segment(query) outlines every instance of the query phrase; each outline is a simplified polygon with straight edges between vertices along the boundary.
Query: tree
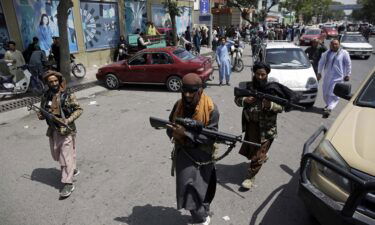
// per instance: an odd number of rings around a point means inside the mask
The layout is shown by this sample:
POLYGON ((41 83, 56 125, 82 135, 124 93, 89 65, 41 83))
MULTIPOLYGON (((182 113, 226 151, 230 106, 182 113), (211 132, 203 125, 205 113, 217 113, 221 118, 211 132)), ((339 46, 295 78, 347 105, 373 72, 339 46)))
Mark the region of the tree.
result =
POLYGON ((322 18, 324 18, 326 14, 330 13, 329 10, 325 10, 332 4, 332 0, 285 0, 284 2, 280 2, 281 6, 282 7, 286 9, 290 12, 295 11, 297 15, 301 15, 303 16, 303 20, 307 23, 311 22, 313 16, 320 16, 321 14, 322 18))
POLYGON ((176 1, 170 0, 166 0, 166 3, 165 1, 164 6, 167 10, 171 18, 172 26, 172 28, 173 42, 176 47, 178 43, 177 38, 176 18, 177 16, 181 16, 181 12, 176 1))
MULTIPOLYGON (((227 3, 228 7, 234 7, 238 8, 241 12, 241 14, 242 18, 250 23, 251 21, 247 18, 248 10, 246 9, 251 8, 252 8, 256 6, 258 2, 258 0, 228 0, 227 3)), ((272 0, 270 5, 268 6, 267 4, 268 0, 266 0, 265 3, 266 3, 264 9, 258 9, 259 11, 258 15, 256 16, 258 21, 263 22, 265 19, 267 15, 270 10, 274 5, 278 4, 279 0, 272 0)))
POLYGON ((358 21, 365 21, 369 22, 373 24, 375 23, 375 1, 373 0, 357 0, 358 5, 359 4, 361 4, 364 6, 360 9, 358 10, 353 10, 352 14, 353 18, 354 19, 358 21))
POLYGON ((73 5, 73 4, 72 0, 60 0, 57 9, 57 16, 59 33, 60 47, 60 71, 66 80, 67 82, 71 80, 70 63, 70 55, 68 37, 68 25, 67 23, 69 14, 73 5))

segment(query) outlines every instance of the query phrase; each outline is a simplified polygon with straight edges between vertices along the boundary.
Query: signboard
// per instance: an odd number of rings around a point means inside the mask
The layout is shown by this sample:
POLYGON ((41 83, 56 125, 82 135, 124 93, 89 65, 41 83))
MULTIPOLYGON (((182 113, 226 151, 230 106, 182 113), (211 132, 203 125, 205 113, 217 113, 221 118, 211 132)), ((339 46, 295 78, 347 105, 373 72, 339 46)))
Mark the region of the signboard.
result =
POLYGON ((210 0, 200 0, 200 15, 203 15, 210 14, 210 0))
POLYGON ((363 8, 363 5, 359 4, 349 4, 347 5, 330 5, 329 8, 331 10, 352 10, 359 9, 363 8))

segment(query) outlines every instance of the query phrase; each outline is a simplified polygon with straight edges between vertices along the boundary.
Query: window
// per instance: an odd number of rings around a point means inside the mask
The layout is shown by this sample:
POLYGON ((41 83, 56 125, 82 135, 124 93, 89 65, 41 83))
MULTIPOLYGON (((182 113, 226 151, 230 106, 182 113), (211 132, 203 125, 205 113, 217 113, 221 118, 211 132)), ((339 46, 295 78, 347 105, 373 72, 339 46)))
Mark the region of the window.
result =
POLYGON ((139 65, 146 65, 147 63, 147 54, 145 53, 143 54, 137 55, 133 58, 130 60, 129 65, 134 65, 132 66, 139 65))
POLYGON ((341 42, 352 43, 357 43, 355 42, 359 43, 357 42, 363 43, 367 42, 365 38, 364 37, 359 35, 357 36, 344 35, 342 38, 341 42))
POLYGON ((152 53, 152 64, 171 64, 173 63, 171 58, 168 54, 164 53, 152 53))
POLYGON ((267 49, 266 54, 266 62, 270 64, 272 68, 307 68, 311 65, 307 57, 304 52, 300 49, 296 48, 291 48, 293 49, 267 49))
POLYGON ((356 105, 360 106, 369 107, 375 108, 375 73, 374 73, 369 80, 362 90, 356 102, 356 105))
POLYGON ((172 53, 182 60, 190 60, 195 58, 197 56, 195 56, 189 52, 184 49, 181 48, 176 50, 172 53))

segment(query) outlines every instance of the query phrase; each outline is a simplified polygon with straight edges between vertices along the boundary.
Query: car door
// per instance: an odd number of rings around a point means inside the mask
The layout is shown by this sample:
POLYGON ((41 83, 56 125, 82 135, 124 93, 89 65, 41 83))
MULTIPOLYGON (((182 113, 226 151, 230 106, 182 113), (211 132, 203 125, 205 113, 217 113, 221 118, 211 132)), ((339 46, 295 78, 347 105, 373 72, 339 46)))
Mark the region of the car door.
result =
POLYGON ((134 83, 142 82, 145 78, 146 67, 149 61, 149 54, 145 52, 143 53, 137 54, 137 55, 130 59, 128 63, 128 67, 124 77, 122 81, 125 82, 136 82, 134 83))
POLYGON ((172 74, 172 70, 173 62, 172 58, 168 53, 164 52, 153 52, 155 53, 150 53, 150 62, 151 62, 147 67, 146 69, 147 77, 148 82, 157 83, 165 83, 168 77, 168 76, 172 74))

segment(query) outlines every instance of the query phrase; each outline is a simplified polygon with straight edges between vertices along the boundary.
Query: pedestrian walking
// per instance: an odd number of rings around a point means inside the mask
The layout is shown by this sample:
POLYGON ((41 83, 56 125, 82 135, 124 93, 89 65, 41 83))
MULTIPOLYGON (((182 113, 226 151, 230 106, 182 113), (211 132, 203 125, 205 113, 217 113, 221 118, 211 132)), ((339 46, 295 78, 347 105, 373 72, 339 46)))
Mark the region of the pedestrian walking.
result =
MULTIPOLYGON (((268 152, 273 142, 277 135, 277 114, 283 111, 285 107, 265 99, 258 99, 254 97, 236 97, 235 100, 236 106, 243 107, 242 120, 242 129, 245 134, 244 140, 252 142, 260 143, 262 147, 258 147, 244 143, 243 143, 240 149, 239 153, 251 161, 250 162, 246 177, 241 186, 246 189, 250 189, 254 183, 255 176, 259 171, 268 158, 268 152)), ((267 82, 268 76, 271 70, 270 66, 262 62, 256 62, 253 67, 253 77, 252 82, 247 82, 246 88, 250 90, 276 95, 285 99, 295 99, 296 97, 295 93, 286 87, 276 82, 267 82)))
MULTIPOLYGON (((208 225, 210 222, 210 205, 214 197, 217 183, 215 165, 212 163, 205 165, 198 165, 199 163, 213 160, 215 148, 214 144, 215 140, 212 140, 201 134, 197 136, 188 131, 183 126, 177 125, 172 127, 168 131, 169 138, 173 138, 174 144, 173 157, 173 165, 175 165, 176 177, 177 209, 182 209, 189 210, 191 214, 193 224, 208 225)), ((197 74, 191 73, 183 77, 182 96, 175 104, 169 118, 170 122, 174 122, 178 117, 194 119, 202 123, 205 128, 217 131, 219 122, 219 112, 217 107, 209 96, 203 92, 203 86, 201 78, 197 74)))
POLYGON ((35 49, 36 46, 38 45, 40 47, 38 44, 39 40, 37 37, 33 37, 33 39, 32 43, 29 44, 27 48, 23 53, 24 58, 26 63, 30 63, 29 62, 31 55, 35 49))
POLYGON ((47 59, 44 51, 42 51, 40 47, 37 44, 35 47, 34 45, 34 50, 31 55, 30 57, 29 64, 29 68, 30 72, 32 75, 30 82, 31 82, 31 86, 34 91, 38 93, 42 92, 43 90, 42 80, 43 68, 47 61, 47 59))
POLYGON ((56 69, 59 73, 60 69, 60 46, 59 37, 54 36, 53 39, 53 44, 51 46, 51 51, 57 67, 56 69))
POLYGON ((219 69, 219 85, 222 85, 222 83, 225 77, 226 83, 229 87, 230 83, 231 67, 231 63, 229 54, 228 47, 226 43, 226 39, 225 37, 221 37, 219 43, 221 44, 217 47, 216 54, 216 59, 219 69))
POLYGON ((349 53, 345 50, 340 47, 339 41, 335 39, 331 41, 330 46, 330 50, 323 53, 318 66, 318 81, 323 77, 323 98, 326 105, 323 110, 323 118, 329 118, 331 111, 335 108, 339 101, 339 97, 334 94, 333 91, 336 83, 341 83, 345 81, 349 81, 351 73, 351 61, 349 53))
POLYGON ((54 122, 49 120, 42 115, 42 113, 38 113, 38 117, 40 120, 47 119, 47 126, 48 124, 47 135, 49 138, 51 154, 54 161, 58 161, 61 167, 61 181, 64 185, 64 186, 60 193, 60 197, 64 198, 70 196, 75 188, 73 181, 73 177, 79 174, 79 171, 76 166, 76 148, 75 144, 76 136, 76 127, 74 121, 82 114, 82 110, 74 94, 70 93, 66 90, 66 83, 61 74, 61 73, 54 71, 47 71, 43 78, 48 87, 48 88, 42 96, 41 101, 41 108, 53 115, 61 120, 61 122, 69 126, 71 130, 54 122))
POLYGON ((195 33, 193 37, 193 42, 195 49, 198 54, 200 54, 200 50, 202 38, 200 34, 198 27, 195 31, 195 33))
POLYGON ((187 26, 185 33, 185 39, 190 42, 192 42, 190 30, 190 26, 187 26))
POLYGON ((311 46, 306 49, 305 52, 308 56, 308 57, 312 64, 315 74, 318 74, 318 65, 321 57, 324 52, 328 50, 327 49, 324 45, 320 43, 318 39, 313 39, 311 43, 311 46))

